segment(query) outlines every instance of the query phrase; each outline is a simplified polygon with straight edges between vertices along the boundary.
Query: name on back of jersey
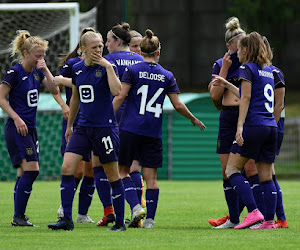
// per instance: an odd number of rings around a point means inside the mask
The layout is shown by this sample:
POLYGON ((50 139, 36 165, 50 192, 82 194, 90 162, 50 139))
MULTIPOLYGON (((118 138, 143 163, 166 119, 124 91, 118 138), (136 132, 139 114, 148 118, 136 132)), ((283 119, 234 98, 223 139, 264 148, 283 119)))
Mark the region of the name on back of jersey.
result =
POLYGON ((165 75, 152 73, 148 74, 150 73, 145 71, 140 71, 139 74, 139 78, 144 79, 153 80, 158 81, 165 82, 165 75))

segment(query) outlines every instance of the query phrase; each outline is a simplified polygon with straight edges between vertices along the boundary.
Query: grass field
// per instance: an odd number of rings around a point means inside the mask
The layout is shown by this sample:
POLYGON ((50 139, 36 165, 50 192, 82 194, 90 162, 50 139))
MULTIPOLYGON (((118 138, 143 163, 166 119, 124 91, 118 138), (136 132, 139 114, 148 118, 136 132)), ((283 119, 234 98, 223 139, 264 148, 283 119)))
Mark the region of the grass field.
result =
MULTIPOLYGON (((38 228, 23 228, 13 227, 9 224, 13 214, 13 182, 0 182, 1 215, 0 220, 0 249, 47 249, 51 248, 62 249, 140 249, 275 249, 299 249, 300 245, 300 197, 299 193, 300 187, 300 181, 280 181, 284 196, 284 204, 289 225, 289 229, 281 229, 265 231, 251 230, 212 230, 207 221, 210 218, 222 217, 226 210, 221 181, 160 181, 160 198, 156 218, 156 223, 154 229, 128 229, 124 232, 108 232, 106 228, 99 228, 94 224, 81 224, 75 223, 74 231, 52 231, 47 228, 48 223, 56 221, 56 213, 60 203, 59 188, 60 183, 56 181, 36 181, 28 206, 26 214, 30 217, 30 221, 39 226, 38 228)), ((96 221, 101 218, 103 210, 96 192, 89 213, 90 217, 96 221)), ((74 219, 76 219, 78 199, 78 194, 76 193, 73 212, 74 219)), ((127 215, 130 207, 126 206, 127 215)))

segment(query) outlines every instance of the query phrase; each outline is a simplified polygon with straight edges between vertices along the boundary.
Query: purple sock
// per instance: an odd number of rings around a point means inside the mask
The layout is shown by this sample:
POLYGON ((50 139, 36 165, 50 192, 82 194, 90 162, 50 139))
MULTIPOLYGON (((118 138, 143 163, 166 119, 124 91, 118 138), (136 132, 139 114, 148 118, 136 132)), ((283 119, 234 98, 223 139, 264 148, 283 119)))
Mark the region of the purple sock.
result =
POLYGON ((262 214, 265 214, 265 210, 263 196, 263 192, 261 184, 259 180, 258 174, 256 174, 256 175, 248 177, 249 183, 251 187, 256 204, 258 208, 262 214))
POLYGON ((62 179, 60 188, 61 192, 61 202, 64 212, 64 217, 69 219, 72 220, 72 208, 74 196, 76 189, 75 181, 74 179, 74 175, 62 175, 62 179))
POLYGON ((230 180, 224 180, 223 178, 223 186, 225 197, 228 207, 229 211, 230 221, 236 224, 240 223, 239 222, 239 198, 237 193, 232 187, 229 181, 230 180))
POLYGON ((75 177, 75 185, 77 191, 77 189, 79 184, 81 180, 81 179, 75 177))
POLYGON ((282 192, 278 182, 276 178, 276 175, 273 175, 273 179, 277 192, 277 198, 276 211, 277 219, 284 221, 286 220, 283 204, 282 196, 282 192))
POLYGON ((97 191, 100 199, 102 203, 104 208, 108 206, 112 206, 111 190, 111 186, 107 178, 105 171, 104 171, 103 167, 99 166, 100 167, 95 167, 93 168, 94 174, 94 179, 97 191))
POLYGON ((137 172, 134 172, 130 173, 131 178, 134 184, 135 184, 138 200, 139 200, 139 204, 141 204, 142 194, 142 189, 143 187, 142 182, 141 173, 136 171, 137 172))
POLYGON ((146 192, 146 200, 147 214, 146 218, 150 218, 154 220, 158 203, 159 193, 159 189, 147 189, 146 192))
POLYGON ((14 202, 15 204, 16 192, 18 185, 19 181, 21 177, 17 177, 14 189, 14 202))
POLYGON ((121 179, 118 180, 110 183, 112 190, 112 198, 114 211, 116 215, 116 224, 125 226, 124 223, 125 202, 124 187, 121 179))
POLYGON ((86 215, 88 214, 88 210, 91 204, 95 188, 94 182, 94 178, 92 177, 88 177, 84 176, 80 189, 79 196, 79 202, 78 213, 82 215, 86 215))
POLYGON ((264 194, 265 210, 265 221, 274 220, 275 213, 276 209, 277 197, 277 191, 275 186, 273 180, 268 180, 270 181, 262 182, 261 182, 264 194))
POLYGON ((253 210, 257 208, 253 194, 250 186, 249 183, 246 179, 246 178, 241 175, 241 173, 235 173, 229 177, 229 182, 230 180, 231 185, 238 194, 247 208, 248 210, 248 212, 252 212, 253 210))
POLYGON ((15 216, 19 216, 25 214, 26 209, 28 201, 29 198, 32 190, 32 187, 33 183, 39 174, 39 171, 25 171, 19 181, 18 184, 16 191, 15 200, 15 216))
POLYGON ((126 200, 130 206, 131 210, 132 211, 134 207, 138 204, 140 204, 137 195, 136 188, 131 178, 130 177, 126 177, 122 179, 123 185, 124 185, 125 197, 126 200))

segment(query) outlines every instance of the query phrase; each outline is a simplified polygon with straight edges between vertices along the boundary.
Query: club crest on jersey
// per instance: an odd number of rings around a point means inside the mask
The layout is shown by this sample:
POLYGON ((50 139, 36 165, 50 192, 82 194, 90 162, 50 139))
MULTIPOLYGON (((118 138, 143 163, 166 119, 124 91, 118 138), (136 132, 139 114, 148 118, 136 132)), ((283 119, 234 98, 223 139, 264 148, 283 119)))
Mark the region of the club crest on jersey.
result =
POLYGON ((33 149, 31 148, 26 148, 26 154, 29 156, 33 155, 33 149))
POLYGON ((40 81, 40 76, 38 74, 34 74, 34 77, 36 81, 40 81))
POLYGON ((102 70, 97 69, 95 73, 95 77, 96 77, 98 78, 102 76, 102 70))

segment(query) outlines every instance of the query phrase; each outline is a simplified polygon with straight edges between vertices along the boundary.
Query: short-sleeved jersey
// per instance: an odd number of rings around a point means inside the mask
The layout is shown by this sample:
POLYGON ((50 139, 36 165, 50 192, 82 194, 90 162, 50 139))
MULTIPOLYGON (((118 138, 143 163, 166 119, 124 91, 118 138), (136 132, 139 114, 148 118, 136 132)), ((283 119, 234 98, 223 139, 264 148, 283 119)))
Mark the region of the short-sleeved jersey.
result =
MULTIPOLYGON (((72 66, 81 60, 80 57, 74 57, 76 58, 71 58, 68 60, 66 62, 63 66, 61 70, 59 75, 61 75, 64 77, 68 78, 72 78, 72 66)), ((66 96, 66 103, 69 107, 70 104, 70 102, 72 95, 72 88, 66 87, 65 86, 66 96)), ((74 122, 75 123, 79 122, 78 121, 78 114, 74 122)), ((63 122, 66 123, 67 123, 67 120, 63 119, 63 122)))
POLYGON ((175 79, 172 73, 164 69, 163 67, 156 63, 141 62, 141 63, 126 68, 122 78, 122 83, 131 85, 131 88, 128 94, 126 107, 120 122, 120 129, 140 135, 157 138, 162 138, 162 122, 163 104, 166 94, 173 93, 179 93, 179 89, 175 79))
MULTIPOLYGON (((261 125, 272 126, 277 127, 275 119, 273 115, 274 107, 274 78, 272 70, 269 66, 264 67, 263 69, 258 66, 258 64, 249 62, 244 64, 240 66, 239 73, 239 81, 246 80, 252 84, 251 93, 251 98, 247 115, 245 122, 245 125, 261 125)), ((240 93, 242 87, 240 85, 240 93)))
MULTIPOLYGON (((274 77, 275 90, 281 88, 285 88, 285 83, 284 76, 281 70, 276 67, 272 65, 271 66, 274 77)), ((284 128, 285 112, 285 108, 284 108, 281 113, 281 116, 277 124, 278 126, 278 132, 280 133, 284 133, 284 128)))
POLYGON ((29 73, 24 70, 21 64, 18 63, 9 69, 6 73, 2 81, 7 84, 11 87, 9 94, 9 103, 12 108, 20 117, 26 124, 30 128, 36 128, 36 114, 38 103, 40 88, 40 86, 45 76, 42 70, 40 69, 33 68, 32 72, 29 73))
MULTIPOLYGON (((238 86, 239 66, 240 68, 241 64, 237 56, 237 52, 234 53, 229 56, 232 62, 232 63, 228 71, 227 77, 226 79, 230 82, 236 86, 238 86)), ((216 61, 213 66, 213 70, 212 74, 214 74, 219 75, 222 65, 223 58, 221 58, 216 61)))
MULTIPOLYGON (((108 84, 107 73, 106 69, 100 65, 88 66, 84 65, 84 59, 73 65, 72 74, 72 83, 76 86, 79 93, 80 101, 80 105, 78 125, 82 126, 91 127, 113 127, 117 126, 116 118, 112 103, 110 89, 108 84)), ((114 66, 117 75, 118 75, 116 67, 114 66)))
MULTIPOLYGON (((117 67, 120 80, 121 80, 126 67, 136 64, 140 62, 143 62, 144 60, 142 56, 138 54, 133 52, 123 51, 119 51, 112 53, 108 54, 105 56, 103 57, 109 61, 113 62, 116 66, 117 67)), ((123 110, 125 107, 126 103, 126 99, 125 99, 120 108, 120 110, 123 110)))

